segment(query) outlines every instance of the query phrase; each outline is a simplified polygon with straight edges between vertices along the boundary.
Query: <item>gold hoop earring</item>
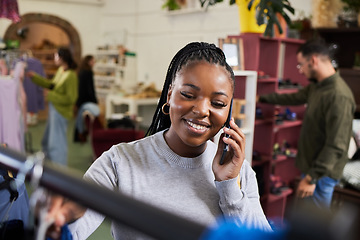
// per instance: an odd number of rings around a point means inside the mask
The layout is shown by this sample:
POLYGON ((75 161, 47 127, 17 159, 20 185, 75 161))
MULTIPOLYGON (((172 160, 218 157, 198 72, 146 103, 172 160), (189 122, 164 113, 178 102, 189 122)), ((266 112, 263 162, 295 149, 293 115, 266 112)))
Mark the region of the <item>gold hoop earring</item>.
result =
POLYGON ((163 114, 165 115, 169 115, 169 112, 165 112, 164 108, 166 107, 164 106, 171 106, 167 103, 168 102, 164 103, 161 109, 163 114))

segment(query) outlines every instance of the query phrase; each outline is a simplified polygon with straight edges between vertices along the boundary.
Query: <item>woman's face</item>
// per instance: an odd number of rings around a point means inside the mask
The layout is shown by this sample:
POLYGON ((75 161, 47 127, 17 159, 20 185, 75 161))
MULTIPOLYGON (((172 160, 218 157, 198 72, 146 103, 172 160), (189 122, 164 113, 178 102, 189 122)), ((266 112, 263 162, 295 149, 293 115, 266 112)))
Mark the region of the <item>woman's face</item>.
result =
POLYGON ((88 63, 89 63, 89 66, 92 67, 95 65, 95 58, 91 58, 88 63))
POLYGON ((58 53, 55 53, 54 56, 54 60, 56 65, 59 66, 62 64, 62 61, 58 53))
POLYGON ((182 156, 186 156, 191 157, 192 154, 197 155, 204 151, 206 141, 215 136, 218 131, 222 128, 228 116, 231 101, 233 94, 233 89, 232 84, 227 72, 224 67, 204 62, 200 62, 191 65, 182 70, 178 73, 168 94, 168 102, 170 106, 169 110, 171 122, 171 126, 169 130, 165 135, 166 140, 172 150, 182 156))

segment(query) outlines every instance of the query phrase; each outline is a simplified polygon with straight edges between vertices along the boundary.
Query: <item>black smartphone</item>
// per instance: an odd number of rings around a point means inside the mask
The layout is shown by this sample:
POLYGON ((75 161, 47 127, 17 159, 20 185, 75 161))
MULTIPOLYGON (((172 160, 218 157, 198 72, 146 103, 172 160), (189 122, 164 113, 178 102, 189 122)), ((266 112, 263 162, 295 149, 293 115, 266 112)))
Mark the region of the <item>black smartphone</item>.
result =
MULTIPOLYGON (((232 98, 230 105, 230 107, 228 117, 224 125, 225 127, 230 128, 230 122, 232 115, 232 110, 233 100, 232 98)), ((220 160, 220 164, 221 166, 224 162, 225 157, 226 153, 228 150, 228 145, 226 144, 224 144, 223 152, 220 160)), ((228 134, 224 134, 226 135, 224 136, 228 138, 229 136, 228 134)))

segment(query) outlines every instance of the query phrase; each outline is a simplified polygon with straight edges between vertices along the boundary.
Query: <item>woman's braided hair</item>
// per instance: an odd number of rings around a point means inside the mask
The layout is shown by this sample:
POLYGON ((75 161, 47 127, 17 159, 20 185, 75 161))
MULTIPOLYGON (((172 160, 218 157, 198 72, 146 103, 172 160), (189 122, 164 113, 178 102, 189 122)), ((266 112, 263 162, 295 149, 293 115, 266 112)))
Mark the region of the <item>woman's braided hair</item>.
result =
POLYGON ((233 85, 234 79, 234 74, 232 68, 227 64, 225 56, 222 50, 213 44, 202 42, 193 42, 188 44, 177 52, 170 63, 167 72, 166 78, 163 87, 162 93, 160 98, 151 124, 146 134, 148 136, 165 129, 169 128, 171 124, 170 116, 162 113, 162 107, 167 101, 167 97, 169 89, 178 72, 185 67, 195 62, 200 62, 204 61, 212 64, 216 64, 224 67, 229 74, 229 79, 231 79, 233 85))

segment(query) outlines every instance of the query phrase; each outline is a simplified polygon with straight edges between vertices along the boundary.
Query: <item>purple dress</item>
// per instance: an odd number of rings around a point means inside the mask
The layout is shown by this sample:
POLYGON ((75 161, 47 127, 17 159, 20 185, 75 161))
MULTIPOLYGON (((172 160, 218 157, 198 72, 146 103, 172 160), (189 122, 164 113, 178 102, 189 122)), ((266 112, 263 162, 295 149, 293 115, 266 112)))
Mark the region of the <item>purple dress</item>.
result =
MULTIPOLYGON (((32 113, 36 113, 40 110, 44 110, 44 103, 43 88, 40 87, 33 83, 29 77, 25 76, 25 78, 23 84, 24 88, 27 98, 27 111, 32 113)), ((26 62, 27 64, 27 71, 33 71, 42 76, 45 77, 45 74, 43 66, 39 59, 32 58, 28 58, 26 62)))

